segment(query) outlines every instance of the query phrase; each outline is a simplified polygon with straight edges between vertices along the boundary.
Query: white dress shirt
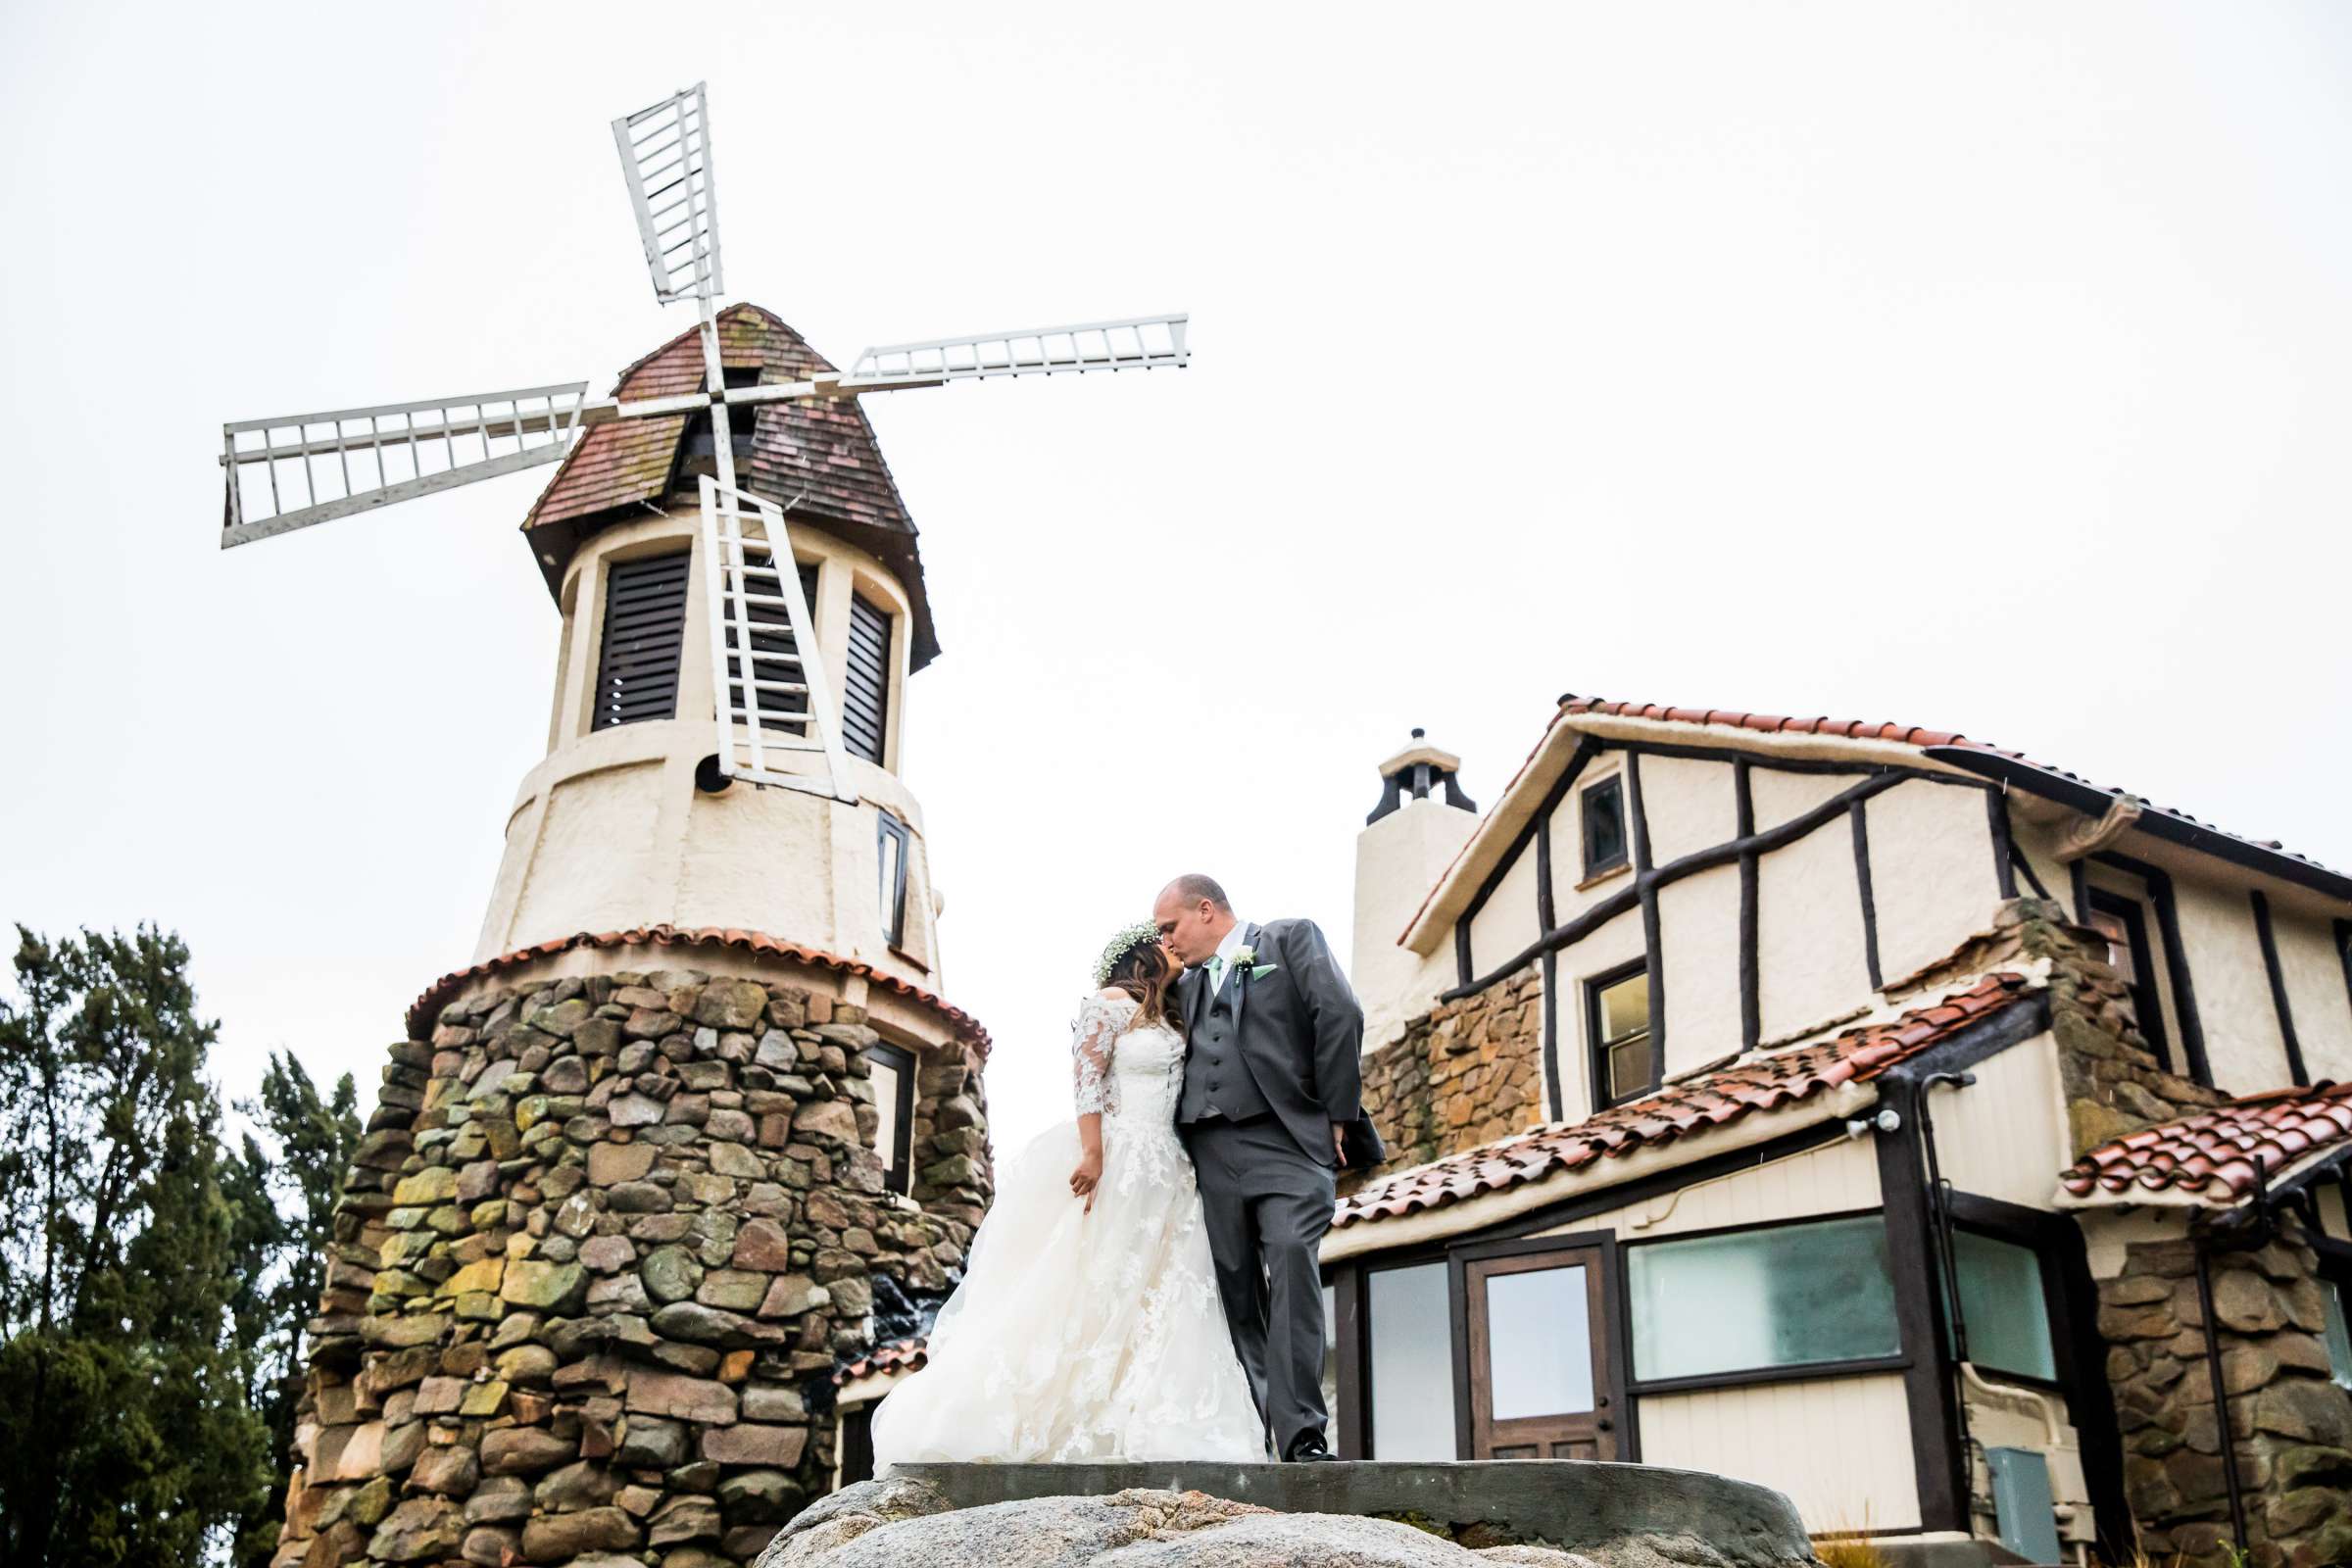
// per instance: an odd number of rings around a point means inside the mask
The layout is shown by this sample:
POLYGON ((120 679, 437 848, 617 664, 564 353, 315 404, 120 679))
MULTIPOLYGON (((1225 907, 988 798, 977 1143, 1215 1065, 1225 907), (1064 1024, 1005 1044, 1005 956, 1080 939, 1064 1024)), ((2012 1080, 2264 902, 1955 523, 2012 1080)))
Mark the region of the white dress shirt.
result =
POLYGON ((1211 996, 1220 988, 1233 969, 1233 954, 1247 943, 1246 931, 1248 923, 1237 918, 1233 926, 1226 932, 1213 956, 1220 962, 1210 972, 1211 996))

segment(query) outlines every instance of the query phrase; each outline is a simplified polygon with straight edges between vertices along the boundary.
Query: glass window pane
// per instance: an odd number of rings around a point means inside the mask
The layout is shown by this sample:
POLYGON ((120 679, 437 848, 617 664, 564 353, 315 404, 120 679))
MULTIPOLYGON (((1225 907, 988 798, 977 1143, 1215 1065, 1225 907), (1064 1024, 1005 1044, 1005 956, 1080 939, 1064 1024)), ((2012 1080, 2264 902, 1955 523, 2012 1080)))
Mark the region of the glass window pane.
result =
POLYGON ((1642 1035, 1609 1049, 1609 1076, 1608 1097, 1613 1102, 1646 1092, 1650 1083, 1651 1054, 1647 1035, 1642 1035))
POLYGON ((1869 1216, 1638 1246, 1627 1250, 1636 1377, 1645 1381, 1893 1355, 1900 1349, 1882 1218, 1869 1216))
POLYGON ((1487 1371, 1494 1420, 1591 1411, 1594 1406, 1587 1268, 1574 1266, 1491 1275, 1486 1280, 1489 1365, 1487 1371))
POLYGON ((2038 1257, 2029 1247, 1958 1230, 1953 1237, 1960 1304, 1971 1361, 1985 1368, 2055 1381, 2057 1372, 2038 1257))
POLYGON ((1448 1290, 1446 1264, 1435 1263, 1369 1273, 1367 1281, 1370 1340, 1370 1442, 1372 1454, 1380 1459, 1452 1460, 1455 1456, 1455 1416, 1448 1290))
POLYGON ((1647 973, 1633 974, 1610 985, 1600 993, 1599 1005, 1603 1043, 1612 1042, 1647 1028, 1649 1009, 1649 984, 1647 973))
POLYGON ((2345 1297, 2342 1285, 2331 1282, 2323 1282, 2323 1293, 2326 1314, 2325 1338, 2333 1379, 2340 1386, 2352 1389, 2352 1329, 2348 1329, 2345 1297))
POLYGON ((901 1130, 898 1124, 899 1090, 901 1076, 897 1066, 876 1053, 869 1060, 870 1081, 878 1116, 873 1148, 886 1172, 898 1164, 901 1130))
POLYGON ((2105 910, 2092 910, 2089 924, 2106 938, 2108 963, 2128 986, 2135 984, 2138 980, 2127 925, 2122 916, 2105 910))
POLYGON ((1625 860, 1627 857, 1623 815, 1622 785, 1613 779, 1594 786, 1581 797, 1586 868, 1588 872, 1608 868, 1625 860))
POLYGON ((905 841, 898 832, 886 830, 878 835, 878 861, 879 865, 878 906, 886 941, 896 946, 902 939, 900 924, 902 914, 898 895, 902 872, 901 861, 905 852, 905 841))

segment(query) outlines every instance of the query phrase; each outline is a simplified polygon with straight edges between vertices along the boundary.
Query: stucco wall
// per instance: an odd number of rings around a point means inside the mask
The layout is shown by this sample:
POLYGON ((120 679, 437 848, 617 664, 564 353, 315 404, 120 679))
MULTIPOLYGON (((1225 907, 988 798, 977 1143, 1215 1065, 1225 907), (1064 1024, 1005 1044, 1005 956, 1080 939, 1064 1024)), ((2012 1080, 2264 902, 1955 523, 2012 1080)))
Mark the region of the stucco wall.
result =
POLYGON ((1426 1009, 1456 978, 1450 943, 1428 960, 1396 940, 1477 825, 1477 816, 1435 798, 1407 798, 1396 809, 1360 830, 1356 845, 1350 981, 1365 1011, 1365 1044, 1368 1050, 1392 1041, 1407 1018, 1426 1009))
POLYGON ((1640 783, 1651 845, 1653 864, 1661 865, 1736 836, 1736 806, 1732 768, 1719 761, 1651 755, 1640 759, 1640 783))
MULTIPOLYGON (((1762 1036, 1767 1042, 1817 1026, 1871 1000, 1858 890, 1848 825, 1841 817, 1759 861, 1758 927, 1759 1001, 1762 1036)), ((1766 775, 1757 774, 1760 810, 1766 775)))
MULTIPOLYGON (((690 573, 675 717, 592 730, 606 579, 612 562, 700 548, 695 515, 654 515, 600 532, 569 564, 560 596, 566 620, 547 756, 524 777, 510 814, 503 857, 474 956, 480 959, 575 933, 658 924, 752 929, 864 961, 935 990, 942 982, 921 808, 891 769, 852 758, 847 764, 856 806, 798 792, 737 785, 715 796, 695 789, 695 765, 716 749, 705 584, 699 556, 690 573), (911 830, 906 940, 895 952, 884 939, 877 871, 876 810, 888 809, 911 830)), ((873 559, 809 526, 792 533, 796 558, 820 566, 813 612, 837 706, 846 674, 849 600, 854 592, 893 612, 893 662, 885 759, 896 765, 905 719, 908 612, 903 592, 873 559)), ((806 774, 822 770, 811 754, 776 754, 774 766, 806 774)))
POLYGON ((2233 1094, 2253 1093, 2288 1085, 2291 1077, 2246 890, 2175 874, 2175 898, 2215 1087, 2233 1094))
POLYGON ((2298 913, 2275 898, 2273 911, 2275 940, 2305 1063, 2312 1080, 2352 1078, 2352 993, 2329 917, 2298 913))
POLYGON ((1666 1025, 1666 1076, 1689 1071, 1740 1050, 1741 1045, 1739 869, 1733 864, 1702 871, 1666 886, 1658 895, 1666 1025))
POLYGON ((1882 974, 1890 980, 1910 973, 1944 956, 1983 924, 2001 899, 1984 792, 1912 780, 1871 798, 1865 805, 1882 974))
POLYGON ((1470 921, 1472 976, 1483 976, 1501 966, 1532 944, 1540 934, 1537 904, 1537 858, 1531 846, 1514 859, 1491 897, 1470 921))

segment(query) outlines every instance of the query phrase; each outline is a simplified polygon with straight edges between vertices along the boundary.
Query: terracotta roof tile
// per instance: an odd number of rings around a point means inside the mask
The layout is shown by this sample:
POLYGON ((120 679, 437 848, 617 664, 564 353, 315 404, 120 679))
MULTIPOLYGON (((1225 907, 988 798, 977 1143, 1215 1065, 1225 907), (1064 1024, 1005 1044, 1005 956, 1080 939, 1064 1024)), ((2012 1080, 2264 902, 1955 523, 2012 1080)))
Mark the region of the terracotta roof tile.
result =
POLYGON ((2244 1097, 2206 1111, 2122 1137, 2092 1150, 2060 1176, 2061 1185, 2075 1197, 2100 1202, 2145 1201, 2160 1194, 2180 1194, 2215 1207, 2234 1207, 2286 1167, 2317 1152, 2352 1143, 2352 1084, 2323 1083, 2244 1097))
POLYGON ((986 1056, 991 1045, 989 1034, 976 1018, 928 991, 858 960, 785 942, 759 932, 713 927, 683 929, 662 925, 601 933, 582 933, 511 952, 443 976, 416 1000, 405 1016, 411 1038, 422 1038, 460 988, 471 980, 578 948, 658 947, 712 945, 784 957, 798 962, 864 977, 871 984, 906 997, 935 1011, 958 1036, 986 1056))
POLYGON ((1938 1003, 1882 1023, 1850 1029, 1830 1040, 1753 1057, 1671 1086, 1642 1101, 1606 1109, 1579 1122, 1551 1125, 1445 1158, 1371 1184, 1340 1200, 1334 1221, 1335 1229, 1441 1207, 1687 1138, 1805 1100, 1847 1083, 1867 1081, 2032 994, 2029 980, 2017 973, 2000 973, 1938 1003))
POLYGON ((1773 733, 1807 733, 1894 741, 1917 746, 1971 744, 1960 734, 1902 725, 1891 721, 1875 722, 1856 719, 1801 718, 1715 710, 1701 710, 1572 696, 1561 703, 1563 712, 1641 717, 1682 723, 1727 725, 1773 733))
POLYGON ((865 1354, 840 1366, 832 1376, 836 1388, 875 1372, 903 1371, 907 1372, 918 1370, 927 1363, 927 1337, 918 1336, 879 1345, 865 1354))

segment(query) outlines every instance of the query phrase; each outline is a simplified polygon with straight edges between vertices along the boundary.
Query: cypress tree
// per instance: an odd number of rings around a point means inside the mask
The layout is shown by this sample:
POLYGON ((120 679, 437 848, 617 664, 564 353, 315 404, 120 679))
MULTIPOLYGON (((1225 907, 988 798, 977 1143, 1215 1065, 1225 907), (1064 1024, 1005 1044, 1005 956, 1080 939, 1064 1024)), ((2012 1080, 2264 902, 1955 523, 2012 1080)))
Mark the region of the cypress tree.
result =
POLYGON ((52 943, 19 927, 14 998, 0 997, 0 1561, 8 1568, 181 1568, 226 1551, 238 1521, 262 1503, 270 1484, 267 1429, 249 1407, 236 1319, 238 1204, 224 1189, 219 1102, 204 1072, 219 1026, 198 1018, 182 942, 151 928, 52 943))

